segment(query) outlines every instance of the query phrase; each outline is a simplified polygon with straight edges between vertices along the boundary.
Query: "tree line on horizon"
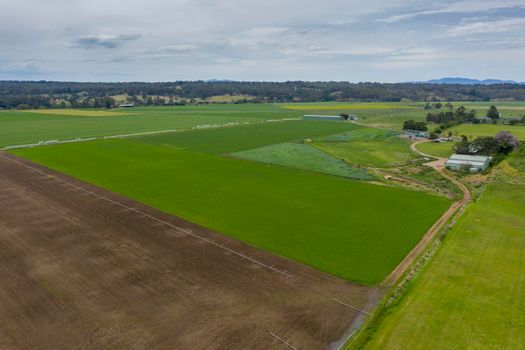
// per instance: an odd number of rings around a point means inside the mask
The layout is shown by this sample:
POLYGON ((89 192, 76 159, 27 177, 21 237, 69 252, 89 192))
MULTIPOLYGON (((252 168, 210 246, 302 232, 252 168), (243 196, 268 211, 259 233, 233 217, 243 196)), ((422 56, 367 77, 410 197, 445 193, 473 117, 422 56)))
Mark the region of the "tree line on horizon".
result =
POLYGON ((0 81, 0 108, 8 109, 47 108, 112 108, 118 105, 114 96, 126 94, 128 101, 138 105, 175 105, 195 103, 208 103, 201 100, 214 96, 231 95, 235 96, 244 95, 251 97, 247 99, 242 99, 236 103, 294 102, 329 102, 344 101, 383 102, 426 101, 435 103, 459 101, 525 100, 525 85, 516 84, 474 85, 407 83, 367 83, 294 81, 283 82, 189 81, 161 82, 118 82, 114 83, 94 82, 15 81, 0 81))

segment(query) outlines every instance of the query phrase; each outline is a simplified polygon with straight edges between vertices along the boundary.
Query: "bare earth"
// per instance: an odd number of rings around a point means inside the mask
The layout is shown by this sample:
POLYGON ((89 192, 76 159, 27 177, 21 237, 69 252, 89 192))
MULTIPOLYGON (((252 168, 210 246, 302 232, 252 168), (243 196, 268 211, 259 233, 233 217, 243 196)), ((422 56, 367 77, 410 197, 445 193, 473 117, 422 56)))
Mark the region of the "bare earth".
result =
POLYGON ((10 155, 0 153, 0 349, 291 349, 312 349, 335 348, 334 344, 346 335, 350 324, 372 306, 379 296, 378 290, 357 285, 251 247, 180 219, 10 155))

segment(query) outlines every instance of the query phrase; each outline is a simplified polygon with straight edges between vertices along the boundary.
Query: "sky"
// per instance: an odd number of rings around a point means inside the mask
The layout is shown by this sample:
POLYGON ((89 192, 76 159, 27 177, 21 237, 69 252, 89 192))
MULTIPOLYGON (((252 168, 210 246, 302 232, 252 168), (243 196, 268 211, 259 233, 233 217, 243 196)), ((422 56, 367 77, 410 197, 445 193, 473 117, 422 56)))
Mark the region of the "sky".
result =
POLYGON ((418 81, 443 77, 493 78, 525 81, 525 0, 469 0, 447 1, 395 0, 221 0, 0 0, 0 80, 121 81, 160 81, 225 79, 249 81, 283 81, 294 80, 359 82, 364 81, 389 82, 418 81))

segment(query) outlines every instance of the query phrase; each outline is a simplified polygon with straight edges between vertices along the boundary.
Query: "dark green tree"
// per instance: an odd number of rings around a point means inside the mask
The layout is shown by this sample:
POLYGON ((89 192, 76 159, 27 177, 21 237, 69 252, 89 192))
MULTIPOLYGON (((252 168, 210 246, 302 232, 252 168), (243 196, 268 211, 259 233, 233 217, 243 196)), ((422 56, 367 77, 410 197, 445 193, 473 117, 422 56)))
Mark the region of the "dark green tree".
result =
POLYGON ((487 112, 487 117, 494 120, 500 118, 500 114, 496 106, 492 105, 487 112))
POLYGON ((458 154, 470 154, 470 146, 471 146, 470 142, 464 140, 460 142, 459 142, 454 145, 454 152, 458 154))
POLYGON ((472 143, 472 149, 473 153, 483 155, 494 155, 498 153, 500 149, 500 145, 498 141, 493 137, 487 136, 482 136, 476 138, 472 143))
POLYGON ((419 122, 412 120, 408 120, 403 123, 403 129, 406 130, 425 131, 427 131, 428 130, 427 125, 425 122, 419 122))

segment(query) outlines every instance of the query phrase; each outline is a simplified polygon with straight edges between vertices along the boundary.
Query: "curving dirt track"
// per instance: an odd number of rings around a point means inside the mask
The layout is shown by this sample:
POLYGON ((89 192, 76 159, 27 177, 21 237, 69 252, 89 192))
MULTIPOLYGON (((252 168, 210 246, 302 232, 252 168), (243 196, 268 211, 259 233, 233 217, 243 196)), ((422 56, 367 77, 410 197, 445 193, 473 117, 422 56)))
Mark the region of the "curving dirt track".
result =
POLYGON ((413 142, 410 146, 411 150, 419 154, 424 157, 433 158, 437 160, 423 164, 433 168, 437 171, 444 177, 460 188, 463 193, 463 197, 459 200, 453 203, 449 208, 431 228, 427 232, 420 241, 402 261, 381 284, 383 286, 392 286, 413 262, 414 259, 422 253, 426 246, 436 235, 446 223, 456 212, 460 208, 467 204, 471 198, 470 192, 466 186, 455 178, 447 173, 444 165, 447 159, 437 157, 423 153, 416 148, 417 145, 424 142, 430 142, 427 140, 420 140, 413 142))
POLYGON ((318 271, 251 247, 175 217, 5 153, 0 154, 0 349, 289 349, 285 342, 298 349, 323 349, 342 338, 353 320, 377 300, 377 290, 353 284, 318 271))

